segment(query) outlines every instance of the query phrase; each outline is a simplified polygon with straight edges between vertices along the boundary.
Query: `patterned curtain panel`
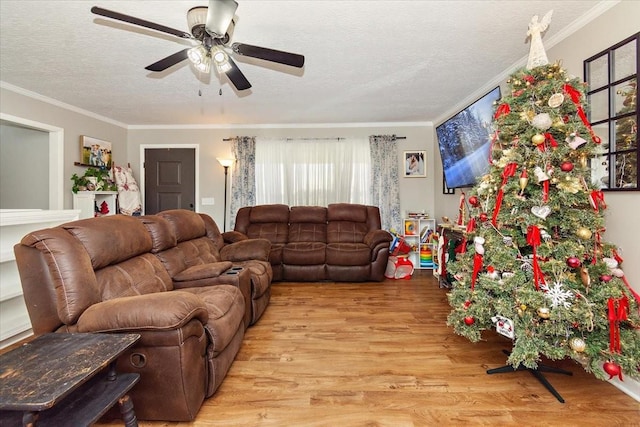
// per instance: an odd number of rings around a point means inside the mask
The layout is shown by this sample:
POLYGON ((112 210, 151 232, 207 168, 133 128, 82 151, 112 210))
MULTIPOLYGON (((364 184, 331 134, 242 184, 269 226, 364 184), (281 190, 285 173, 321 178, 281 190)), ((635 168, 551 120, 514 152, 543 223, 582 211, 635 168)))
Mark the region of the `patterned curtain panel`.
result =
POLYGON ((255 205, 255 137, 236 137, 231 140, 232 146, 232 154, 235 160, 232 170, 231 191, 231 197, 229 215, 230 230, 234 230, 236 213, 242 207, 255 205))
POLYGON ((401 221, 399 189, 398 154, 398 149, 396 135, 369 136, 372 167, 371 186, 371 204, 379 207, 381 216, 382 229, 389 230, 394 229, 400 233, 401 227, 401 221))

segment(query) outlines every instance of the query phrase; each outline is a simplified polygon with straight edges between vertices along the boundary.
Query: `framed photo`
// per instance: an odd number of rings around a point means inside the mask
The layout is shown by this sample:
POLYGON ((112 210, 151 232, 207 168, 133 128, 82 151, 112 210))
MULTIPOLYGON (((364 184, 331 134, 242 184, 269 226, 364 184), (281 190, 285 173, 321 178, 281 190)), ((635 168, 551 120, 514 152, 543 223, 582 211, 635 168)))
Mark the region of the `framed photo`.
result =
POLYGON ((422 177, 426 177, 426 168, 425 164, 426 156, 426 151, 404 151, 404 177, 409 178, 422 177))
POLYGON ((443 194, 455 194, 455 189, 447 187, 446 180, 443 174, 443 194))
POLYGON ((81 160, 80 165, 87 166, 110 169, 112 165, 112 143, 88 136, 80 136, 81 156, 81 160))

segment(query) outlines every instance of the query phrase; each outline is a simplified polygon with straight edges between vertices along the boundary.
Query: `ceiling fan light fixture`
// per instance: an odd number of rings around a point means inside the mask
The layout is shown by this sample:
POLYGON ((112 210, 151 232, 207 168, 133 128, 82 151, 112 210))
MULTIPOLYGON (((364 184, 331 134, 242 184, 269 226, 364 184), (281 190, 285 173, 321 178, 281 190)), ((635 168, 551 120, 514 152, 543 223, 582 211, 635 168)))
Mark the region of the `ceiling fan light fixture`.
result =
POLYGON ((206 23, 207 18, 208 8, 204 6, 198 6, 190 9, 187 13, 187 18, 188 26, 195 38, 200 38, 204 34, 204 30, 206 23))
POLYGON ((210 71, 211 65, 211 61, 209 57, 205 57, 203 61, 197 64, 195 64, 195 68, 200 72, 205 73, 209 73, 210 71))
POLYGON ((219 73, 225 73, 232 68, 227 54, 224 50, 217 46, 213 46, 211 50, 211 56, 214 63, 219 73))
POLYGON ((206 48, 202 45, 197 46, 192 48, 188 50, 187 55, 191 62, 195 65, 197 65, 205 61, 205 59, 207 56, 207 52, 206 48))

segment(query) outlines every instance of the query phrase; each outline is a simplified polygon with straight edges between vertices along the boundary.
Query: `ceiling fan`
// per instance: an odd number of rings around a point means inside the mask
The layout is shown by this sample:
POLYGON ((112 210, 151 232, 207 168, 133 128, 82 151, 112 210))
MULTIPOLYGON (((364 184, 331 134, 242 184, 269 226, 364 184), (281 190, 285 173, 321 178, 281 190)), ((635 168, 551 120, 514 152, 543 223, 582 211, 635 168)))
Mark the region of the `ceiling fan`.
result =
POLYGON ((191 32, 189 33, 152 22, 95 6, 90 9, 92 13, 154 30, 187 39, 191 39, 200 42, 195 47, 187 48, 166 57, 144 68, 154 72, 160 72, 184 60, 189 59, 199 71, 208 73, 213 65, 219 74, 225 74, 238 90, 250 89, 251 85, 237 65, 227 53, 225 49, 230 49, 233 53, 299 68, 304 66, 304 56, 297 54, 241 43, 233 43, 228 46, 235 23, 233 19, 238 3, 234 0, 209 0, 208 7, 204 6, 194 7, 187 12, 187 19, 191 32))

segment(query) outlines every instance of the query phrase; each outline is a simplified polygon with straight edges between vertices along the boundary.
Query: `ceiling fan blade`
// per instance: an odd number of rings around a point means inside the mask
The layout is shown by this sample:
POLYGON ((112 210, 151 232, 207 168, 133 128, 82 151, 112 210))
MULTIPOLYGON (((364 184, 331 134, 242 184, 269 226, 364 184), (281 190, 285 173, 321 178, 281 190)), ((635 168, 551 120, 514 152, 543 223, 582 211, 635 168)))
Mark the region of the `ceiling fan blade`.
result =
POLYGON ((151 29, 184 38, 193 38, 191 34, 159 24, 148 21, 128 15, 94 6, 90 9, 92 13, 128 23, 151 29))
POLYGON ((237 90, 245 90, 251 88, 251 85, 242 72, 237 66, 235 62, 229 57, 228 61, 231 67, 225 74, 226 74, 229 79, 233 84, 237 90))
POLYGON ((242 55, 262 59, 268 61, 275 62, 299 68, 303 68, 305 59, 303 55, 296 54, 272 49, 240 43, 233 43, 231 47, 234 52, 242 55))
POLYGON ((187 52, 191 49, 187 48, 182 50, 164 58, 144 68, 150 71, 157 72, 163 71, 168 68, 188 58, 187 52))
POLYGON ((208 34, 215 38, 220 38, 224 37, 234 16, 236 10, 239 4, 234 0, 209 0, 209 4, 207 14, 207 18, 205 28, 208 34))

